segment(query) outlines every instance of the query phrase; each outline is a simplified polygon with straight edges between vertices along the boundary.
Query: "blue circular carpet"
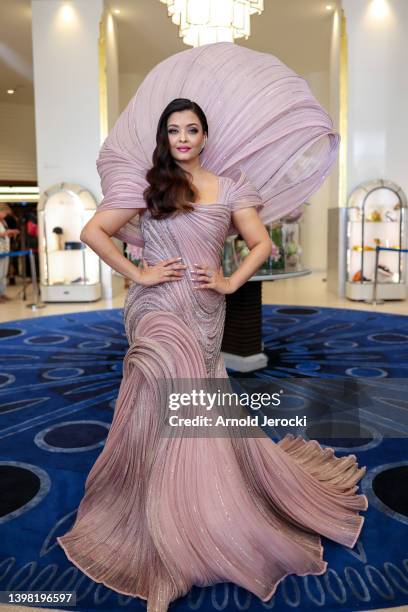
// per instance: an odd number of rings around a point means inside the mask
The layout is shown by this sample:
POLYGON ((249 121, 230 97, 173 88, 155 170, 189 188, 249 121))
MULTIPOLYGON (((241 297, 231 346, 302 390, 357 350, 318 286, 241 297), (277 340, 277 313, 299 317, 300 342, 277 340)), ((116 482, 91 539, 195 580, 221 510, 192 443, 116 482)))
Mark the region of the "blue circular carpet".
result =
MULTIPOLYGON (((121 309, 44 317, 0 324, 0 521, 2 528, 0 571, 0 590, 76 591, 78 604, 73 609, 87 611, 145 610, 145 603, 140 600, 123 596, 93 582, 67 561, 55 538, 70 528, 83 492, 85 479, 103 446, 111 421, 122 372, 122 361, 127 345, 121 309)), ((324 539, 325 555, 330 567, 324 576, 287 576, 270 602, 264 603, 235 585, 221 584, 203 589, 195 588, 185 597, 172 605, 171 610, 217 610, 344 611, 396 606, 408 603, 408 561, 406 549, 408 538, 408 404, 405 384, 408 378, 408 317, 352 310, 293 306, 263 306, 263 338, 269 362, 267 367, 244 377, 252 379, 254 385, 272 379, 292 384, 292 399, 302 404, 312 388, 317 402, 339 392, 339 386, 348 393, 363 381, 368 394, 362 407, 358 439, 349 436, 336 446, 338 455, 353 452, 368 471, 361 485, 370 503, 361 537, 355 548, 351 550, 324 539)), ((308 431, 323 443, 330 442, 322 431, 308 431)), ((230 372, 238 380, 242 375, 230 372)))

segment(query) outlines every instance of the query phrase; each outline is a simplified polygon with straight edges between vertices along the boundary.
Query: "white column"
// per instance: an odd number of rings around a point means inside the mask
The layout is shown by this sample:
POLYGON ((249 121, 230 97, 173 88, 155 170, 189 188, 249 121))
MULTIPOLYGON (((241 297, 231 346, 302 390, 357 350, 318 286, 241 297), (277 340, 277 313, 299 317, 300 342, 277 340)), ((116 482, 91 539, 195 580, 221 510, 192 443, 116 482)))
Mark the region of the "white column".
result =
POLYGON ((408 72, 407 68, 408 48, 408 0, 343 0, 347 24, 348 46, 348 156, 347 181, 348 193, 361 182, 377 178, 385 178, 396 182, 408 194, 407 153, 408 131, 408 72))
MULTIPOLYGON (((56 183, 64 181, 77 183, 90 190, 98 201, 102 198, 99 178, 95 163, 107 130, 115 121, 118 110, 118 102, 116 40, 114 25, 107 23, 112 19, 104 10, 104 0, 32 0, 32 24, 37 162, 38 183, 41 192, 56 183), (104 24, 106 56, 100 57, 100 21, 104 24), (101 93, 100 60, 104 62, 102 75, 107 74, 105 93, 101 93)), ((111 297, 113 288, 111 270, 102 264, 102 280, 104 297, 111 297)))
MULTIPOLYGON (((346 207, 348 197, 355 187, 365 181, 382 178, 396 182, 408 195, 408 181, 406 144, 408 140, 408 71, 406 67, 408 55, 408 0, 341 0, 344 13, 347 45, 347 74, 344 91, 339 90, 336 72, 342 79, 345 75, 341 44, 343 39, 338 34, 341 19, 334 20, 331 59, 333 81, 331 85, 331 114, 334 119, 344 116, 344 125, 338 125, 343 137, 343 151, 339 158, 340 170, 338 200, 332 206, 346 207)), ((342 210, 330 211, 328 271, 328 287, 342 297, 345 293, 346 260, 344 239, 346 218, 342 210)))

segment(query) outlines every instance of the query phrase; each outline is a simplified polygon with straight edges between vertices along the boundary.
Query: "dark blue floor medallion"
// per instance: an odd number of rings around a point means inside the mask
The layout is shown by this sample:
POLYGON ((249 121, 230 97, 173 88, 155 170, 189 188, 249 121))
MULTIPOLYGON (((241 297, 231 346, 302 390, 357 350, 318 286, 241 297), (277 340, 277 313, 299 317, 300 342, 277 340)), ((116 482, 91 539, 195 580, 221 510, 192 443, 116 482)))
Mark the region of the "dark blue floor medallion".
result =
MULTIPOLYGON (((335 448, 339 456, 353 452, 361 465, 367 465, 367 473, 361 484, 370 504, 360 540, 352 551, 323 538, 328 570, 323 576, 287 576, 272 599, 265 603, 233 584, 220 584, 203 589, 195 587, 187 596, 171 605, 171 611, 267 610, 309 612, 319 610, 345 612, 397 606, 408 603, 408 429, 407 425, 408 395, 398 394, 400 382, 408 379, 408 317, 351 310, 287 305, 263 307, 263 338, 269 366, 246 376, 255 392, 264 382, 273 381, 288 385, 285 408, 294 413, 311 405, 320 418, 303 433, 335 448), (373 400, 362 406, 358 423, 348 411, 332 414, 328 409, 334 401, 343 406, 354 397, 362 397, 362 380, 366 386, 364 393, 373 400)), ((128 346, 124 330, 122 310, 116 309, 15 321, 0 325, 0 523, 1 529, 0 590, 75 590, 78 603, 74 610, 89 611, 146 610, 146 602, 124 596, 95 583, 70 564, 55 539, 70 528, 83 492, 85 479, 102 448, 109 428, 122 375, 122 360, 128 346)), ((243 377, 231 371, 232 379, 238 382, 243 377)))

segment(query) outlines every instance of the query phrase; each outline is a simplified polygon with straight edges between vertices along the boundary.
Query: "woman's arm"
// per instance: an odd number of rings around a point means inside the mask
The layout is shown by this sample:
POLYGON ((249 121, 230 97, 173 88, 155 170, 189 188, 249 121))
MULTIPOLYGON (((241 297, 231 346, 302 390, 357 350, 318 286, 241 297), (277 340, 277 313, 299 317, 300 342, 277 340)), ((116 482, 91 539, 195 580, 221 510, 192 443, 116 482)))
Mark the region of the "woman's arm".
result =
POLYGON ((187 266, 180 263, 180 258, 175 257, 166 259, 153 266, 148 266, 147 262, 143 261, 143 266, 139 268, 124 256, 110 238, 139 211, 145 209, 113 209, 104 211, 97 211, 81 231, 80 239, 87 244, 112 268, 134 282, 146 285, 154 285, 160 283, 182 280, 183 276, 182 272, 187 266))
POLYGON ((233 224, 245 241, 250 251, 243 261, 230 277, 225 278, 222 271, 222 267, 217 271, 210 271, 208 266, 196 265, 196 275, 195 280, 201 283, 196 289, 204 289, 211 288, 221 293, 229 294, 234 292, 240 287, 257 271, 272 252, 272 242, 264 225, 260 218, 258 213, 254 207, 247 207, 232 213, 232 218, 233 224))
POLYGON ((250 252, 230 277, 230 283, 235 291, 245 283, 261 266, 271 254, 273 245, 268 233, 255 208, 249 207, 232 213, 232 220, 234 225, 244 240, 250 252))
POLYGON ((124 256, 110 237, 132 218, 141 209, 114 209, 105 211, 97 211, 84 227, 81 232, 80 236, 80 240, 85 243, 98 254, 100 258, 112 268, 126 277, 135 282, 139 282, 141 277, 141 273, 137 266, 124 256))
POLYGON ((19 230, 15 229, 7 229, 4 231, 0 231, 0 238, 17 236, 16 235, 19 233, 19 230))
POLYGON ((230 281, 235 291, 245 283, 262 265, 272 252, 273 245, 268 233, 255 208, 244 208, 232 213, 232 221, 244 240, 250 252, 236 270, 230 275, 230 281))

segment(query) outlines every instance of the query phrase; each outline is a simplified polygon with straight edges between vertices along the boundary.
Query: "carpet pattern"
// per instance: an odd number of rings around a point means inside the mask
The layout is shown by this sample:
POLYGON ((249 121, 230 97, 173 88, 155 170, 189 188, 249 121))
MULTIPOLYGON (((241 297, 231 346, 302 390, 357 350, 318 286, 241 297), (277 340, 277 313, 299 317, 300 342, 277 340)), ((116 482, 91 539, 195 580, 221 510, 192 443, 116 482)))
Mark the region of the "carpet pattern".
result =
MULTIPOLYGON (((109 429, 122 372, 122 360, 127 347, 122 310, 116 309, 46 317, 0 324, 0 525, 2 533, 0 563, 0 590, 77 591, 77 606, 71 609, 84 611, 143 610, 146 602, 118 594, 90 580, 67 560, 55 539, 71 527, 87 475, 102 447, 109 429)), ((287 576, 270 602, 263 602, 241 588, 227 583, 205 588, 195 588, 184 598, 172 604, 171 610, 259 610, 338 611, 359 610, 408 604, 408 439, 405 427, 408 402, 385 403, 384 411, 374 409, 363 413, 364 439, 349 439, 346 446, 336 447, 339 454, 353 452, 368 471, 361 485, 370 503, 361 537, 354 551, 323 539, 329 569, 324 576, 287 576), (390 427, 391 435, 384 434, 385 426, 390 427)), ((391 385, 408 378, 408 317, 343 309, 288 306, 263 306, 263 337, 269 360, 268 367, 251 374, 254 384, 269 379, 291 379, 295 383, 305 379, 340 381, 344 379, 369 381, 377 395, 384 395, 384 384, 391 385)), ((292 396, 302 402, 302 388, 298 385, 292 396)), ((239 378, 239 373, 230 372, 232 377, 239 378)))

